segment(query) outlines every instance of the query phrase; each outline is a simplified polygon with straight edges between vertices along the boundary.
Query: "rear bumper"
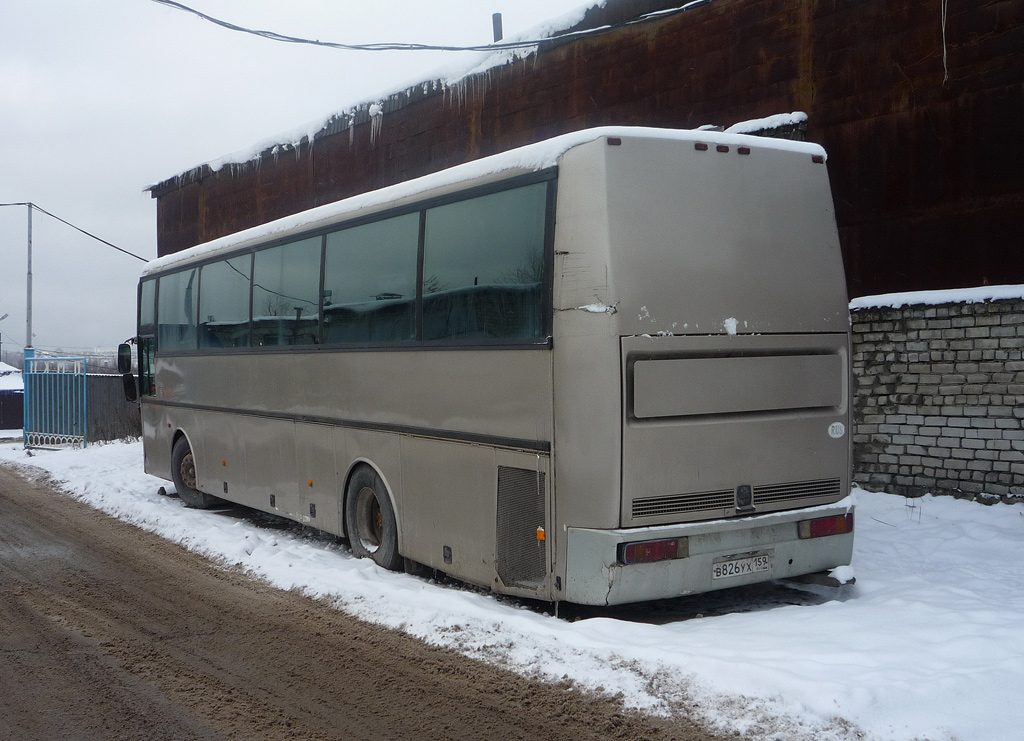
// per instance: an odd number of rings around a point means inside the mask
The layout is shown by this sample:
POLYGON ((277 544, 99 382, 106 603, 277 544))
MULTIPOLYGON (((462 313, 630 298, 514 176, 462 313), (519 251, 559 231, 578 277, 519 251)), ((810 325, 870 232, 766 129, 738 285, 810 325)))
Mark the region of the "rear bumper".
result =
POLYGON ((849 564, 852 558, 853 533, 801 540, 797 532, 798 521, 833 515, 841 515, 853 511, 852 497, 835 504, 748 518, 642 528, 603 530, 569 527, 567 531, 567 572, 564 599, 578 604, 607 605, 667 598, 813 573, 849 564), (686 537, 689 555, 683 558, 650 563, 624 565, 618 562, 617 551, 620 543, 686 537), (770 566, 767 571, 717 579, 711 577, 715 561, 753 554, 768 554, 770 566))

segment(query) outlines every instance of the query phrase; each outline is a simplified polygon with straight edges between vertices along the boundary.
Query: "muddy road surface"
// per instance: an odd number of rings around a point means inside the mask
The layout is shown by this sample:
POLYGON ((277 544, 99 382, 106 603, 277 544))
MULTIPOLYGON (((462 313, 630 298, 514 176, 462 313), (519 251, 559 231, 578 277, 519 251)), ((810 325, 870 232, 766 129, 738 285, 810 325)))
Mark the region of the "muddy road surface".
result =
POLYGON ((653 719, 623 710, 614 700, 529 680, 350 617, 306 597, 284 592, 214 565, 169 542, 109 517, 0 465, 0 739, 15 741, 159 739, 351 739, 355 740, 500 739, 674 739, 693 741, 716 738, 683 719, 653 719))

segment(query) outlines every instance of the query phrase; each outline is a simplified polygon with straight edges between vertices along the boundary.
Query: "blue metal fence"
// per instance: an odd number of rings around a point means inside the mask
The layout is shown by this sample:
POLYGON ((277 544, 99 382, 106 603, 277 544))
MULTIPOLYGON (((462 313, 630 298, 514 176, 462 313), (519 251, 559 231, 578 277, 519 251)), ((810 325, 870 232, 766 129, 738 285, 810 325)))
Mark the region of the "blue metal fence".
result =
POLYGON ((44 358, 26 357, 24 373, 24 435, 25 447, 87 446, 86 368, 86 359, 81 357, 67 358, 44 358))

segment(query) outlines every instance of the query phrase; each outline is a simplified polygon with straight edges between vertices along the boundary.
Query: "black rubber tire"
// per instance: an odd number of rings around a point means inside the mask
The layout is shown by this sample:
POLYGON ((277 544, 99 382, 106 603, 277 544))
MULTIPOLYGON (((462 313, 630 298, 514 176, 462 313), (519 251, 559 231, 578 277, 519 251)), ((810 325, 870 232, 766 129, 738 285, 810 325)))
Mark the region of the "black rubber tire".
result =
POLYGON ((208 509, 215 506, 221 502, 218 498, 200 491, 194 488, 196 483, 194 458, 187 439, 183 435, 175 442, 172 452, 171 477, 179 497, 189 508, 208 509))
POLYGON ((353 555, 359 558, 370 558, 381 567, 394 571, 402 570, 405 562, 398 550, 397 524, 392 504, 382 480, 375 470, 367 466, 361 466, 352 474, 346 491, 345 506, 345 528, 353 555))

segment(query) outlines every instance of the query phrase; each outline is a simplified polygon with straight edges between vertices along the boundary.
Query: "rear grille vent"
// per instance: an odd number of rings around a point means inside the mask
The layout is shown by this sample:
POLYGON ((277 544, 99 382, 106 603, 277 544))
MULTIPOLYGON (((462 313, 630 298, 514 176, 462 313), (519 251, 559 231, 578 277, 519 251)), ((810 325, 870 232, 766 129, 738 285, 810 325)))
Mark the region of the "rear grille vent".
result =
MULTIPOLYGON (((632 501, 632 518, 647 518, 689 513, 722 510, 733 510, 735 506, 735 491, 731 489, 655 497, 638 498, 632 501)), ((836 478, 757 486, 753 486, 753 503, 755 507, 774 503, 825 497, 837 497, 841 491, 841 479, 836 478)))
POLYGON ((535 589, 540 586, 547 572, 546 543, 538 537, 538 530, 545 528, 545 474, 534 470, 498 466, 496 553, 496 570, 504 585, 535 589))
POLYGON ((840 492, 841 482, 839 478, 834 479, 828 479, 759 486, 753 487, 754 505, 815 497, 838 496, 840 492))
POLYGON ((660 516, 690 512, 730 508, 734 506, 735 494, 733 490, 720 490, 715 491, 636 499, 633 502, 632 508, 633 518, 660 516))

